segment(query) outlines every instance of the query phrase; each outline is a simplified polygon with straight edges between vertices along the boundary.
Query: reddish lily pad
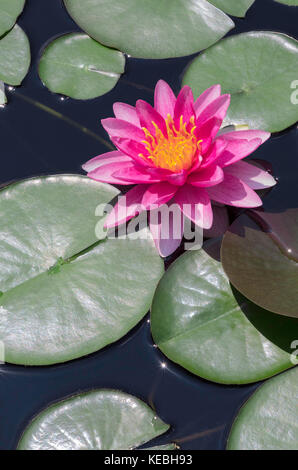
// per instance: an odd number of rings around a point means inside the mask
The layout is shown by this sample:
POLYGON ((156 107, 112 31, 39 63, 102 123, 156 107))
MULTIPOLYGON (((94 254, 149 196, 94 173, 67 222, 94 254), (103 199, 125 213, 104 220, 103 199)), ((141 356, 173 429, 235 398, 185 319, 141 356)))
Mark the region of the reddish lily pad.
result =
POLYGON ((266 213, 259 211, 250 211, 247 215, 243 215, 236 220, 224 236, 221 252, 223 267, 231 282, 240 292, 258 305, 277 314, 298 318, 298 209, 290 209, 284 212, 266 213))

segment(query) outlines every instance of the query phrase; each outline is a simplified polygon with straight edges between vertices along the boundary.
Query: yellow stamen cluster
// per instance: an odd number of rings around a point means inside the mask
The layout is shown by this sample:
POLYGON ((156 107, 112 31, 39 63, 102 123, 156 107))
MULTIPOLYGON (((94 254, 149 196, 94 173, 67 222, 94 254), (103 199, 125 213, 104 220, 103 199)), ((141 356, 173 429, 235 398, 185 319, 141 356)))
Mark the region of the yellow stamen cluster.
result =
POLYGON ((200 143, 194 133, 196 129, 195 122, 195 118, 193 117, 189 120, 192 126, 191 131, 187 130, 187 124, 183 122, 183 117, 181 115, 179 129, 176 128, 172 117, 169 114, 166 120, 167 136, 164 135, 157 125, 153 121, 152 123, 155 128, 155 136, 152 135, 147 128, 143 128, 146 138, 143 142, 149 155, 140 154, 140 158, 148 159, 153 163, 155 167, 169 170, 173 172, 177 172, 191 168, 198 150, 200 150, 200 143))

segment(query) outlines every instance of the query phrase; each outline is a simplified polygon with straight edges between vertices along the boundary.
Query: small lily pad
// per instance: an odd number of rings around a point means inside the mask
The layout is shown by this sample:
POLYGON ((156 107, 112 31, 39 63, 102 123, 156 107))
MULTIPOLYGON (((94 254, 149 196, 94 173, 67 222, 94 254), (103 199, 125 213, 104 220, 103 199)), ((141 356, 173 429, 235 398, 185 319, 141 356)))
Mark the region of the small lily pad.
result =
POLYGON ((18 446, 18 450, 132 450, 164 433, 169 429, 169 425, 164 423, 149 406, 134 396, 115 390, 95 390, 66 399, 51 406, 39 414, 29 425, 22 436, 18 446))
POLYGON ((23 10, 25 4, 25 0, 0 0, 0 37, 8 31, 13 27, 18 17, 23 10))
POLYGON ((249 8, 251 7, 255 0, 207 0, 218 8, 222 10, 226 13, 233 16, 240 17, 244 17, 249 8))
POLYGON ((220 263, 205 251, 213 247, 215 242, 204 244, 205 249, 185 253, 172 264, 158 285, 153 301, 151 315, 151 325, 153 338, 156 344, 167 357, 193 373, 213 382, 228 384, 242 384, 254 382, 267 378, 292 367, 290 345, 297 336, 298 320, 282 318, 258 307, 232 289, 220 263))
POLYGON ((108 48, 95 41, 85 34, 79 33, 72 33, 60 37, 49 44, 44 51, 39 64, 39 75, 44 84, 53 92, 63 94, 76 99, 91 99, 102 95, 110 91, 117 83, 125 67, 125 57, 121 52, 108 48))
POLYGON ((16 24, 13 29, 0 40, 0 80, 10 85, 15 86, 20 85, 27 73, 30 65, 31 56, 30 53, 30 45, 27 37, 23 30, 16 24))
POLYGON ((242 408, 233 425, 228 441, 228 450, 297 450, 298 446, 298 409, 297 405, 298 391, 298 367, 284 373, 268 381, 260 387, 242 408))
POLYGON ((252 129, 260 129, 272 132, 278 132, 294 124, 298 118, 298 107, 290 100, 293 93, 292 84, 296 82, 298 75, 298 42, 294 39, 281 33, 257 31, 232 36, 219 42, 196 58, 187 70, 183 80, 183 85, 190 85, 193 89, 196 96, 200 94, 207 88, 215 84, 221 84, 223 93, 231 93, 231 101, 226 120, 226 124, 247 125, 252 129))
POLYGON ((92 353, 121 338, 142 319, 149 309, 156 286, 164 270, 162 261, 156 252, 152 238, 136 239, 120 239, 111 238, 98 240, 95 230, 103 221, 103 217, 96 216, 96 207, 103 207, 119 193, 111 186, 93 181, 89 178, 77 175, 34 178, 11 185, 0 192, 0 291, 4 293, 0 298, 0 339, 5 346, 5 362, 26 365, 46 365, 70 360, 92 353))
POLYGON ((183 56, 192 54, 208 47, 224 36, 234 25, 233 21, 224 13, 205 0, 149 0, 84 0, 63 0, 69 13, 77 24, 89 35, 101 43, 122 51, 134 57, 158 59, 183 56))

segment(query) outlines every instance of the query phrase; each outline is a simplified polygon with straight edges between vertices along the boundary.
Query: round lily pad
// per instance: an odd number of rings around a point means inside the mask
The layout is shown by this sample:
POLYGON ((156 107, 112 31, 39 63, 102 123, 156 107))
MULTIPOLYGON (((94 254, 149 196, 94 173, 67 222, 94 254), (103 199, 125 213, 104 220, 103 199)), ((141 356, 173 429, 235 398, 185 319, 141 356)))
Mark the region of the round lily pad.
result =
POLYGON ((30 65, 31 56, 30 53, 30 45, 27 37, 23 30, 16 24, 13 29, 0 40, 0 80, 10 85, 15 86, 20 85, 27 73, 30 65))
POLYGON ((63 0, 69 13, 77 24, 89 35, 103 44, 120 50, 134 57, 159 59, 189 55, 210 46, 224 36, 234 25, 233 21, 224 13, 205 0, 149 0, 84 0, 63 0))
POLYGON ((193 373, 213 382, 229 384, 244 384, 258 381, 278 373, 292 366, 289 349, 292 341, 297 337, 298 320, 284 318, 261 309, 232 289, 220 263, 206 252, 213 244, 206 244, 204 249, 187 252, 172 264, 158 285, 152 306, 151 319, 152 335, 156 344, 168 358, 193 373))
MULTIPOLYGON (((290 209, 284 212, 266 213, 259 211, 250 212, 250 217, 244 214, 236 220, 224 236, 222 247, 222 258, 223 266, 231 282, 241 293, 260 306, 276 313, 292 317, 298 318, 298 292, 297 288, 298 282, 298 209, 290 209)), ((298 327, 296 331, 298 336, 298 327)))
POLYGON ((218 8, 219 8, 228 14, 238 17, 244 17, 248 9, 251 7, 255 0, 209 0, 209 2, 216 6, 218 8))
POLYGON ((102 95, 110 91, 117 83, 125 67, 125 57, 121 52, 108 48, 95 41, 85 34, 81 33, 72 33, 60 37, 49 44, 44 51, 39 64, 39 74, 42 81, 51 91, 69 96, 76 99, 91 99, 102 95))
POLYGON ((258 31, 233 36, 221 41, 195 59, 186 72, 182 83, 191 86, 197 96, 210 86, 216 84, 221 84, 223 93, 231 93, 231 101, 226 120, 226 124, 245 124, 254 129, 260 129, 275 132, 283 130, 296 122, 298 117, 297 108, 290 99, 294 89, 290 87, 297 80, 298 72, 298 43, 295 39, 279 33, 258 31))
POLYGON ((297 425, 298 417, 297 399, 298 395, 298 367, 284 373, 268 381, 260 387, 242 408, 233 425, 228 441, 228 450, 297 450, 298 446, 298 429, 297 425))
POLYGON ((25 4, 25 0, 0 0, 0 37, 12 28, 23 9, 25 4))
POLYGON ((66 399, 51 406, 39 414, 29 425, 22 436, 18 446, 18 450, 132 450, 167 431, 170 427, 163 422, 149 406, 134 396, 116 390, 95 390, 66 399))
POLYGON ((143 318, 149 309, 156 285, 163 272, 163 263, 156 251, 152 239, 97 239, 95 230, 103 221, 97 214, 103 214, 102 208, 119 193, 111 186, 99 183, 78 175, 35 178, 11 185, 0 192, 0 292, 0 338, 5 348, 5 362, 28 365, 45 365, 66 361, 83 356, 98 350, 122 337, 143 318))

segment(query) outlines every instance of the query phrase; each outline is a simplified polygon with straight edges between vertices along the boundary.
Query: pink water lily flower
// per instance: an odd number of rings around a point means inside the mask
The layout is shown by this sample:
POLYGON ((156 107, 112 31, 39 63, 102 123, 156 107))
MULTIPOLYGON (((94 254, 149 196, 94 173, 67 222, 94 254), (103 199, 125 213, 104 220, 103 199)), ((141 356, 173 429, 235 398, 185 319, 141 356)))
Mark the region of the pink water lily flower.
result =
MULTIPOLYGON (((276 182, 269 173, 242 160, 249 155, 270 137, 270 133, 259 130, 248 130, 219 133, 230 103, 230 95, 221 94, 221 88, 218 84, 207 89, 195 102, 191 88, 187 86, 183 87, 177 98, 167 83, 160 80, 155 87, 154 107, 142 100, 138 100, 135 107, 122 103, 114 103, 115 118, 103 119, 102 124, 117 150, 95 157, 83 166, 89 177, 97 181, 120 185, 136 185, 124 195, 125 205, 120 199, 108 217, 106 223, 107 228, 119 225, 132 218, 143 210, 149 211, 161 205, 175 203, 180 209, 182 214, 204 229, 216 232, 214 216, 219 220, 223 220, 223 215, 218 212, 226 209, 223 205, 250 208, 261 206, 262 202, 255 190, 273 186, 276 182)), ((166 256, 175 250, 180 244, 182 235, 176 239, 170 236, 168 240, 160 240, 160 227, 155 225, 150 227, 157 247, 161 255, 166 256)))

